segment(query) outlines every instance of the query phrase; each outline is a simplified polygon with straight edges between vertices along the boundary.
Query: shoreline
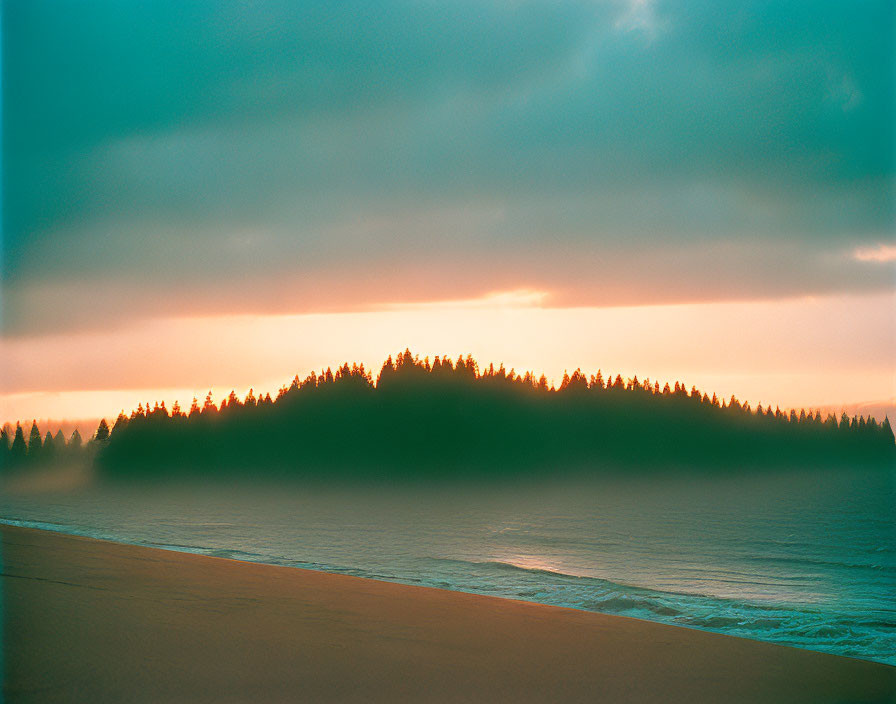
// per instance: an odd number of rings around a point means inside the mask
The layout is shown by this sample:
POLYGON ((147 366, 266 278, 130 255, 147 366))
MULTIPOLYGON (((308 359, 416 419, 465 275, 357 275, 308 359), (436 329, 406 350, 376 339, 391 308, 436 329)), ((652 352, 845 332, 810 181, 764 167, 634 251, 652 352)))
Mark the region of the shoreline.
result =
POLYGON ((310 570, 200 555, 2 524, 4 692, 9 701, 133 700, 138 701, 528 701, 794 701, 891 701, 896 694, 896 667, 874 662, 620 616, 310 570))
MULTIPOLYGON (((260 559, 239 558, 208 554, 204 547, 163 543, 144 543, 106 535, 72 532, 69 525, 21 519, 0 518, 0 530, 6 527, 34 530, 120 545, 194 555, 211 559, 223 559, 243 564, 268 566, 355 577, 361 579, 406 586, 424 586, 410 581, 403 581, 399 578, 373 577, 324 565, 312 566, 273 562, 260 559)), ((889 666, 896 669, 896 664, 868 657, 835 652, 790 643, 725 632, 725 630, 680 623, 673 623, 649 617, 634 616, 543 601, 537 601, 523 597, 497 596, 472 589, 456 589, 445 586, 425 586, 429 588, 456 593, 486 596, 506 600, 620 617, 708 633, 712 633, 740 639, 821 653, 889 666)), ((621 582, 617 585, 626 588, 632 586, 621 582)))

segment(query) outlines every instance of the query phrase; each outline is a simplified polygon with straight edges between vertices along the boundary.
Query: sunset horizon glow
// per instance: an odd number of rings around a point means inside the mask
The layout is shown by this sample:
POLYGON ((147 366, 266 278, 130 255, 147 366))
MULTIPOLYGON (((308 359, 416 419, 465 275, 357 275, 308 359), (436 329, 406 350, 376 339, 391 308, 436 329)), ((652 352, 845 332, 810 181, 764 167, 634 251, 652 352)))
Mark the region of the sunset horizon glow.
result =
POLYGON ((479 362, 546 376, 552 384, 575 369, 672 383, 678 381, 718 396, 789 409, 814 408, 833 410, 865 404, 874 405, 874 415, 886 414, 895 398, 890 357, 894 332, 888 325, 896 299, 893 294, 840 297, 806 297, 790 300, 639 306, 552 308, 540 305, 548 296, 543 292, 517 289, 465 300, 393 305, 382 311, 285 315, 243 315, 145 319, 123 328, 3 341, 0 354, 4 367, 18 369, 18 376, 5 380, 2 391, 3 421, 113 417, 123 410, 128 415, 137 405, 165 401, 169 408, 176 399, 184 409, 210 391, 218 402, 233 389, 243 398, 249 389, 274 395, 294 377, 349 362, 363 363, 375 378, 385 358, 407 348, 420 357, 471 355, 479 362))

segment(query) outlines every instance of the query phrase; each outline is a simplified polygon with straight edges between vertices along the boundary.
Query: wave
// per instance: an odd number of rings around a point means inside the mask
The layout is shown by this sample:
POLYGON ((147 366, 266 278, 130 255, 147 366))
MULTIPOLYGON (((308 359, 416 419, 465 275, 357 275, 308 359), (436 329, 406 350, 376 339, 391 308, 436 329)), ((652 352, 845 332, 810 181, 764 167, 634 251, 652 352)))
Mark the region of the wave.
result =
POLYGON ((877 563, 872 564, 856 562, 852 561, 848 562, 818 558, 814 558, 790 556, 780 556, 768 555, 758 556, 745 556, 743 559, 754 562, 766 562, 799 565, 814 565, 826 567, 834 567, 852 570, 861 569, 890 572, 896 573, 896 564, 890 565, 884 565, 877 563))
MULTIPOLYGON (((586 575, 572 573, 540 567, 528 567, 505 561, 472 561, 447 558, 430 558, 433 562, 450 563, 457 565, 509 573, 518 573, 536 576, 541 575, 561 580, 599 588, 612 592, 624 592, 627 596, 640 595, 647 599, 664 598, 708 599, 724 603, 748 603, 740 600, 716 595, 708 592, 663 590, 586 575)), ((755 607, 767 610, 790 610, 792 606, 785 604, 760 602, 755 607)), ((761 584, 754 581, 729 580, 733 583, 754 585, 761 584)))
POLYGON ((554 605, 625 616, 835 653, 896 664, 896 623, 890 609, 876 609, 864 614, 844 613, 829 605, 755 601, 688 592, 658 590, 594 577, 538 567, 528 567, 504 561, 483 561, 431 558, 433 562, 458 574, 458 579, 438 584, 446 588, 482 592, 554 605), (470 587, 470 575, 476 575, 479 581, 470 587))

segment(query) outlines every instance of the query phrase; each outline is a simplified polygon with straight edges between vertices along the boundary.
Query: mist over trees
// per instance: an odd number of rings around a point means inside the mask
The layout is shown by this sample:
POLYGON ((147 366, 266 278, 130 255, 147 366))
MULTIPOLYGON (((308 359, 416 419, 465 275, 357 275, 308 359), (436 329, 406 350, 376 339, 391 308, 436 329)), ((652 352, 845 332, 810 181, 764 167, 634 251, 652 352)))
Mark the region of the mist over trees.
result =
POLYGON ((60 429, 53 436, 49 431, 42 437, 41 432, 36 420, 31 423, 27 441, 23 427, 20 422, 13 428, 10 423, 5 423, 0 430, 0 469, 10 471, 64 464, 82 464, 93 459, 99 446, 95 439, 84 445, 79 431, 75 429, 67 441, 60 429))
POLYGON ((888 419, 880 424, 874 418, 822 416, 819 412, 752 407, 733 398, 723 400, 677 382, 672 386, 651 380, 573 371, 555 389, 546 379, 491 365, 482 370, 471 357, 419 359, 407 350, 384 363, 376 378, 361 365, 346 365, 295 379, 275 396, 257 396, 252 389, 243 400, 232 392, 217 405, 210 393, 184 411, 177 402, 170 410, 163 403, 141 404, 129 417, 121 413, 110 430, 101 426, 96 435, 96 462, 105 473, 115 476, 183 474, 274 473, 312 477, 410 477, 543 475, 561 471, 642 470, 661 471, 673 469, 724 470, 790 465, 822 466, 861 465, 893 466, 896 448, 888 419))
POLYGON ((346 365, 295 379, 275 396, 248 393, 242 400, 233 391, 218 404, 209 393, 201 402, 195 397, 186 411, 176 401, 169 411, 164 402, 140 404, 129 416, 121 413, 110 428, 105 418, 86 444, 76 429, 67 442, 61 432, 43 437, 34 421, 26 438, 22 426, 4 425, 0 439, 2 466, 15 469, 68 461, 93 461, 107 476, 234 475, 278 473, 298 477, 407 477, 547 475, 562 471, 660 471, 675 470, 728 471, 784 466, 895 466, 896 446, 889 420, 879 423, 872 417, 824 416, 814 411, 785 411, 712 396, 677 382, 672 385, 602 373, 587 376, 577 369, 555 388, 544 378, 490 365, 482 370, 471 357, 419 359, 406 350, 383 364, 375 380, 363 365, 346 365))

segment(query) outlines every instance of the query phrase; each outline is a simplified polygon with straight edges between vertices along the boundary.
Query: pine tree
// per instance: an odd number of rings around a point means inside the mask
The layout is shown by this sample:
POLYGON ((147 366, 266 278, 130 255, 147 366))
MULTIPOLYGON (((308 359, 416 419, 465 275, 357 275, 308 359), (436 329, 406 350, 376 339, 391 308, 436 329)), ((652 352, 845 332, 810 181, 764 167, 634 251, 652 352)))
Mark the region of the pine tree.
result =
POLYGON ((13 441, 10 450, 10 458, 11 464, 19 464, 26 458, 27 452, 27 446, 24 437, 23 430, 20 423, 17 422, 13 441))
POLYGON ((29 437, 27 454, 29 458, 34 461, 38 460, 41 456, 42 444, 41 434, 35 419, 33 421, 29 437))
POLYGON ((52 462, 55 457, 56 453, 53 437, 49 431, 47 431, 43 441, 42 455, 45 462, 52 462))
POLYGON ((9 423, 5 423, 0 431, 0 470, 6 469, 10 465, 11 459, 11 448, 12 438, 14 431, 9 423))
POLYGON ((100 422, 93 439, 98 443, 102 443, 108 440, 110 436, 110 429, 104 417, 100 422))
POLYGON ((112 434, 114 434, 124 430, 128 426, 129 420, 122 410, 119 414, 112 428, 112 434))
POLYGON ((78 429, 75 429, 72 434, 68 443, 68 447, 72 453, 76 453, 80 451, 82 447, 83 441, 78 429))

